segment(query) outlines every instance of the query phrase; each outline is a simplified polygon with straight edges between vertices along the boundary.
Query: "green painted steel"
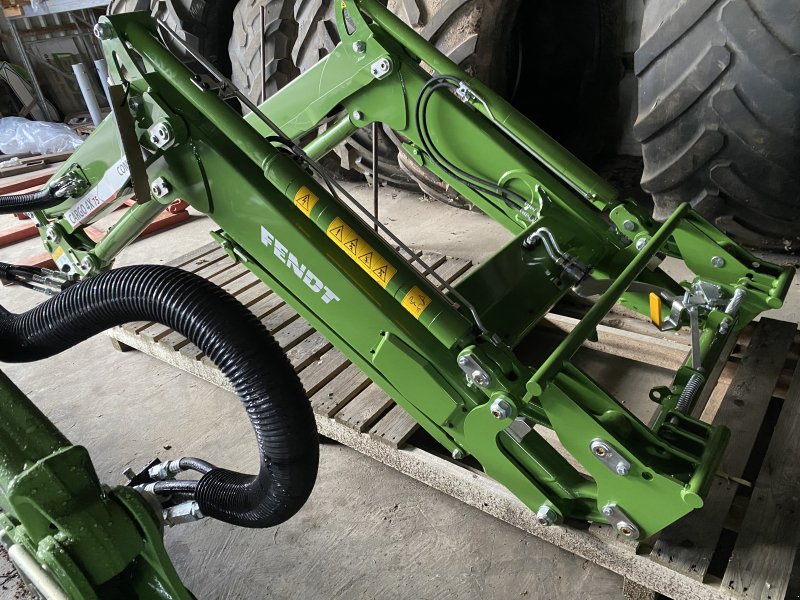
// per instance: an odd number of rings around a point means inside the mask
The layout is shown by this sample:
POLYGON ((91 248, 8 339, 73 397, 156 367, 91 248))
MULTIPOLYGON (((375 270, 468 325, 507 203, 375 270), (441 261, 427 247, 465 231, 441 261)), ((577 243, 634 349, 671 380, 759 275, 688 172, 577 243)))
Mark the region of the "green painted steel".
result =
POLYGON ((140 598, 187 600, 192 597, 182 585, 163 547, 160 526, 153 511, 138 493, 128 488, 111 489, 101 485, 85 448, 71 444, 10 380, 0 371, 0 473, 0 535, 5 545, 17 545, 43 565, 69 598, 90 599, 128 596, 133 592, 140 598))
MULTIPOLYGON (((107 242, 94 247, 81 230, 63 222, 71 207, 86 201, 85 189, 56 210, 35 215, 44 232, 57 227, 57 241, 45 239, 49 249, 63 248, 65 267, 86 275, 107 267, 157 207, 180 197, 219 225, 215 238, 362 369, 454 456, 470 454, 547 523, 569 517, 617 524, 622 535, 646 538, 699 506, 721 459, 728 431, 700 422, 678 406, 692 375, 701 381, 716 362, 726 339, 763 311, 781 306, 794 272, 756 259, 684 205, 663 224, 657 223, 482 84, 473 80, 374 0, 343 1, 336 17, 343 42, 319 63, 259 107, 277 129, 255 112, 243 119, 206 84, 194 78, 163 45, 152 21, 144 15, 122 15, 101 20, 113 92, 127 96, 137 138, 145 155, 146 178, 161 191, 128 212, 107 242), (378 121, 400 134, 410 155, 509 230, 515 239, 452 290, 420 274, 383 234, 378 236, 330 183, 311 176, 307 155, 317 159, 358 128, 378 121), (569 361, 616 301, 649 317, 653 295, 659 300, 657 321, 675 317, 674 328, 688 325, 688 307, 697 307, 700 363, 679 368, 672 387, 651 392, 661 409, 653 427, 646 426, 569 361), (520 358, 515 347, 570 290, 597 297, 593 308, 550 356, 534 365, 520 358), (695 273, 694 281, 676 282, 657 266, 667 256, 681 260, 695 273), (532 428, 550 427, 590 478, 579 472, 532 428), (309 139, 306 156, 292 141, 309 139), (335 115, 337 120, 318 136, 318 127, 335 115), (161 125, 168 133, 166 142, 152 134, 161 125), (75 263, 89 256, 89 269, 75 263)), ((89 190, 123 156, 109 119, 57 175, 80 172, 89 190)))

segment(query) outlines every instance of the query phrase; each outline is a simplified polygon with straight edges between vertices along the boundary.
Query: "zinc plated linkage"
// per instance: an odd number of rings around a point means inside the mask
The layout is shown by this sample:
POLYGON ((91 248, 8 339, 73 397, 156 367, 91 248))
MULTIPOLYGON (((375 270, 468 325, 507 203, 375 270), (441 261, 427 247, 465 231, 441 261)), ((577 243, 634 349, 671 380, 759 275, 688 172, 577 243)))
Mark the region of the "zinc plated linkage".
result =
MULTIPOLYGON (((654 432, 572 365, 570 358, 616 301, 650 316, 650 293, 665 299, 686 291, 656 266, 665 255, 684 259, 700 279, 716 283, 725 295, 745 286, 749 291, 728 331, 737 331, 757 313, 780 304, 792 275, 786 270, 760 263, 684 205, 663 226, 656 223, 491 91, 467 75, 374 0, 342 2, 336 16, 342 43, 318 64, 242 119, 209 88, 204 87, 164 46, 154 23, 144 15, 122 15, 101 21, 113 87, 127 96, 150 184, 161 178, 170 185, 160 198, 139 199, 142 207, 182 198, 220 225, 219 239, 233 257, 248 266, 400 404, 454 456, 474 455, 490 475, 505 485, 548 524, 570 517, 613 523, 624 536, 649 536, 698 506, 720 458, 726 435, 683 414, 668 421, 688 377, 679 371, 674 386, 660 399, 662 420, 654 432), (320 175, 312 162, 360 127, 382 121, 407 141, 404 150, 513 233, 514 240, 453 290, 441 292, 344 203, 344 191, 320 175), (524 364, 511 349, 569 289, 590 279, 606 286, 595 307, 547 361, 539 365, 524 364), (551 427, 592 478, 581 475, 532 426, 551 427), (341 108, 345 111, 301 153, 295 144, 341 108), (610 470, 597 453, 597 439, 625 461, 626 469, 610 470), (166 119, 173 131, 168 145, 151 134, 166 119), (528 243, 536 230, 546 230, 555 244, 528 243), (553 247, 563 252, 562 260, 552 259, 553 247), (568 278, 565 265, 581 266, 568 278), (725 267, 714 265, 711 257, 723 258, 725 267), (435 80, 418 62, 433 68, 435 80)), ((113 121, 107 120, 74 156, 63 172, 81 171, 92 184, 121 159, 113 121)), ((701 360, 710 368, 720 338, 721 309, 703 312, 699 325, 706 343, 701 360)), ((126 222, 114 231, 123 241, 135 229, 126 222)), ((44 217, 59 220, 69 203, 44 217)))

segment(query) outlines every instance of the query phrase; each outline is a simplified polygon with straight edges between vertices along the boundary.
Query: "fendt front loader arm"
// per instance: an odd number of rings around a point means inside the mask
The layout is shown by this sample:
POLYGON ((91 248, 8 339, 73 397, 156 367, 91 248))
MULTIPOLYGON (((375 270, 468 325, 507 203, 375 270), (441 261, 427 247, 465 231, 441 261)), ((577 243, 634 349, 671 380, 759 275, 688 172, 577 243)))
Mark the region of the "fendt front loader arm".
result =
POLYGON ((728 432, 692 418, 691 409, 727 339, 762 311, 780 307, 794 272, 759 261, 684 205, 663 223, 655 222, 485 86, 469 77, 375 0, 342 1, 337 16, 342 41, 332 53, 244 119, 223 100, 237 94, 228 80, 191 74, 165 47, 163 37, 172 35, 142 14, 104 18, 98 27, 109 66, 114 111, 51 182, 70 195, 61 205, 35 213, 45 242, 63 270, 89 276, 110 266, 114 256, 168 203, 179 198, 210 217, 222 228, 215 236, 233 257, 255 273, 362 369, 455 457, 472 454, 490 475, 510 489, 548 525, 571 518, 611 523, 625 537, 647 537, 701 505, 725 448, 728 432), (380 234, 345 199, 346 193, 313 162, 355 131, 376 121, 394 130, 410 155, 511 232, 513 240, 454 289, 414 268, 399 241, 383 227, 380 234), (646 426, 572 364, 571 358, 617 301, 644 314, 663 330, 691 326, 694 350, 669 387, 654 389, 650 397, 661 406, 653 426, 646 426), (513 349, 569 291, 594 298, 594 306, 550 355, 532 365, 518 358, 513 349), (137 202, 96 246, 83 232, 83 226, 112 209, 133 189, 137 202), (696 278, 678 283, 657 267, 666 256, 683 260, 696 278), (588 476, 578 471, 534 430, 536 425, 552 429, 588 476))

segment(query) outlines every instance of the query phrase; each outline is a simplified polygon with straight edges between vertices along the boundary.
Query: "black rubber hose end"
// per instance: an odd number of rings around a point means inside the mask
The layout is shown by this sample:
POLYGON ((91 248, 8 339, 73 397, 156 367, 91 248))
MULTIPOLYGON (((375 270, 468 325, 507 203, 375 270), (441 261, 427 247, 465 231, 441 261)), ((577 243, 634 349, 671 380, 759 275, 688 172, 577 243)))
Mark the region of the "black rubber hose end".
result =
POLYGON ((0 214, 8 214, 29 212, 39 210, 43 210, 57 206, 65 201, 64 199, 57 197, 52 189, 48 187, 38 191, 26 194, 8 195, 4 195, 0 196, 0 214))

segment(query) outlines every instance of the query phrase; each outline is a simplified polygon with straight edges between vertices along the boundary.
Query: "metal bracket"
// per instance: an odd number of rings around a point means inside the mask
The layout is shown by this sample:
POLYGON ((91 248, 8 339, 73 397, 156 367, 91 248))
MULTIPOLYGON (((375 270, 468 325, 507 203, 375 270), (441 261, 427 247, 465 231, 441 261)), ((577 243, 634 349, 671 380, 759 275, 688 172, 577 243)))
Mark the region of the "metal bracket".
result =
POLYGON ((629 517, 615 504, 608 504, 602 508, 603 515, 607 518, 609 523, 614 526, 618 533, 630 539, 638 539, 640 535, 639 529, 629 517))
POLYGON ((173 144, 175 137, 172 129, 167 122, 161 121, 154 124, 148 131, 149 139, 157 148, 162 149, 167 148, 173 144))
POLYGON ((616 449, 607 442, 601 439, 597 438, 591 441, 590 445, 590 449, 593 455, 599 459, 608 469, 617 475, 622 476, 626 476, 630 471, 631 465, 616 449))
POLYGON ((458 365, 465 374, 467 380, 471 385, 475 385, 482 388, 488 387, 491 383, 491 379, 488 373, 486 372, 472 355, 466 354, 458 358, 458 365))
POLYGON ((384 57, 378 60, 371 65, 370 69, 373 76, 377 79, 383 79, 391 72, 392 66, 391 62, 389 58, 384 57))

